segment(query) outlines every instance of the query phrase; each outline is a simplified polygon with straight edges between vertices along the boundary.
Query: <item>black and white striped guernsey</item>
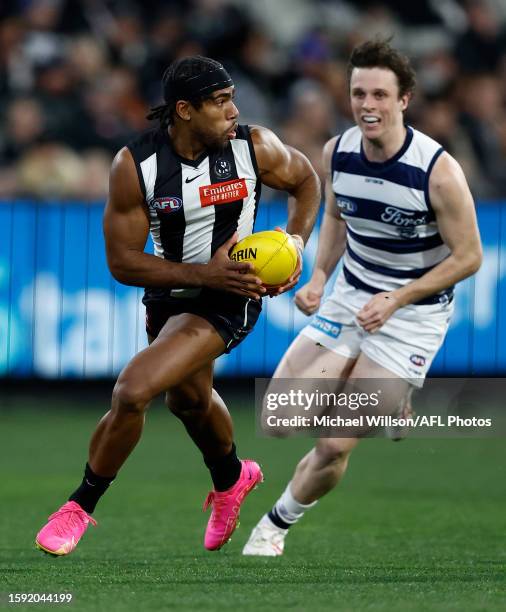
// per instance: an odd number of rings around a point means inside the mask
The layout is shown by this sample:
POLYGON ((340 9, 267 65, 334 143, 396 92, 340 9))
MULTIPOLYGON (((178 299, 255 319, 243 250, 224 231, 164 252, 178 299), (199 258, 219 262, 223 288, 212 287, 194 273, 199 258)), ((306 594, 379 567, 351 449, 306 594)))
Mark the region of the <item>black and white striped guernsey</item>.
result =
MULTIPOLYGON (((239 126, 236 132, 237 136, 221 149, 204 151, 196 160, 188 160, 177 154, 172 145, 167 129, 161 128, 145 133, 128 145, 136 165, 139 181, 150 217, 150 231, 154 246, 154 254, 170 261, 188 263, 207 263, 219 247, 237 231, 241 240, 253 232, 261 186, 254 150, 248 126, 239 126)), ((143 302, 197 297, 201 289, 184 289, 146 288, 143 302)))
MULTIPOLYGON (((361 130, 357 127, 350 128, 338 139, 332 158, 332 184, 338 207, 347 227, 347 245, 343 263, 343 273, 347 282, 353 286, 371 293, 394 290, 425 274, 449 255, 450 251, 441 238, 429 196, 429 179, 433 166, 443 151, 439 144, 424 134, 407 126, 405 142, 397 154, 382 164, 368 161, 363 151, 361 130)), ((445 303, 453 297, 453 287, 438 294, 424 299, 419 304, 445 303)))

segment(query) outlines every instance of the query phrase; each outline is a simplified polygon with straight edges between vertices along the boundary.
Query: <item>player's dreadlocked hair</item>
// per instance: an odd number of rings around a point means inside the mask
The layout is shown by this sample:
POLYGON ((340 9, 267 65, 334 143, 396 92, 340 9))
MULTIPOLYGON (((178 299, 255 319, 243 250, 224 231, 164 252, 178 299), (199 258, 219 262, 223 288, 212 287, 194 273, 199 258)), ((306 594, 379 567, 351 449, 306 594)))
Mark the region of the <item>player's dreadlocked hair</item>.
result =
POLYGON ((354 48, 351 54, 348 65, 348 80, 350 81, 352 72, 354 68, 372 68, 377 67, 390 69, 397 77, 399 88, 399 95, 403 96, 407 94, 411 96, 414 92, 416 85, 416 79, 414 71, 408 58, 389 45, 390 40, 377 39, 365 42, 354 48))
POLYGON ((162 128, 173 125, 174 120, 174 116, 177 100, 186 99, 198 110, 208 95, 200 95, 189 97, 179 95, 181 89, 190 78, 222 68, 220 63, 210 58, 199 56, 193 56, 174 61, 165 71, 162 77, 162 84, 165 104, 152 108, 146 119, 151 120, 158 119, 162 128))

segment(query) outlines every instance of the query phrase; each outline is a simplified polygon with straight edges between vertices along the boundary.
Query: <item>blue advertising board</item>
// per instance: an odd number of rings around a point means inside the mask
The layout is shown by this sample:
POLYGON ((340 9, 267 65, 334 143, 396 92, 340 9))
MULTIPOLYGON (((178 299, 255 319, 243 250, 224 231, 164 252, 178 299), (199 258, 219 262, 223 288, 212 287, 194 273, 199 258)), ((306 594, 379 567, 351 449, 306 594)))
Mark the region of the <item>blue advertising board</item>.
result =
MULTIPOLYGON (((107 269, 101 223, 104 205, 77 203, 42 203, 17 201, 0 203, 0 377, 89 378, 115 376, 134 354, 146 345, 141 289, 124 286, 113 280, 107 269)), ((484 250, 484 261, 478 275, 457 285, 455 312, 447 338, 432 366, 432 375, 506 375, 506 325, 501 315, 506 305, 506 242, 505 203, 482 203, 477 209, 484 250)), ((264 300, 263 313, 253 333, 233 352, 220 358, 216 366, 216 374, 221 376, 270 375, 292 339, 308 319, 294 307, 292 293, 264 300)), ((259 210, 255 230, 267 229, 286 224, 286 203, 263 203, 259 210)), ((308 279, 316 253, 317 227, 305 251, 302 283, 308 279)))

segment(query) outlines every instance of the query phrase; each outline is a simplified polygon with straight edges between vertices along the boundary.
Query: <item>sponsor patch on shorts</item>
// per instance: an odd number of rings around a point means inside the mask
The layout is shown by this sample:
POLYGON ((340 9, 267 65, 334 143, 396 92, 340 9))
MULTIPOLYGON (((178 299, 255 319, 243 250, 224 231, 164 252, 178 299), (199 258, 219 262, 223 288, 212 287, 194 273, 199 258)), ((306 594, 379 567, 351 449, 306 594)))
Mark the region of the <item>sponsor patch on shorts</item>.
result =
POLYGON ((321 331, 327 335, 333 338, 337 338, 341 332, 342 326, 341 324, 334 322, 317 315, 314 318, 310 324, 313 327, 321 331))
POLYGON ((426 362, 426 358, 423 356, 417 354, 413 354, 410 356, 410 360, 415 366, 422 367, 424 366, 426 362))

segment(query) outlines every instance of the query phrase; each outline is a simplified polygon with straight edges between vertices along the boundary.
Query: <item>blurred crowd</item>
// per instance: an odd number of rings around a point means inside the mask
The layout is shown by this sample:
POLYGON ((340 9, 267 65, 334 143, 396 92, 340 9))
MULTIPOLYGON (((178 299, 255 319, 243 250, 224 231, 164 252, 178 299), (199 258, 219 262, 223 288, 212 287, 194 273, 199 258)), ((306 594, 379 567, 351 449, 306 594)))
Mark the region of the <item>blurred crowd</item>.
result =
POLYGON ((351 125, 346 78, 346 61, 352 46, 375 35, 393 36, 393 44, 410 56, 417 71, 418 87, 407 115, 408 122, 437 139, 463 166, 476 198, 485 199, 506 197, 506 0, 418 0, 410 3, 401 0, 33 0, 11 0, 0 8, 0 198, 20 197, 102 200, 107 192, 108 171, 115 152, 139 132, 151 127, 144 115, 161 101, 160 76, 172 60, 194 54, 208 55, 223 62, 234 78, 242 123, 258 123, 273 128, 284 141, 304 151, 322 176, 321 149, 327 139, 351 125))

